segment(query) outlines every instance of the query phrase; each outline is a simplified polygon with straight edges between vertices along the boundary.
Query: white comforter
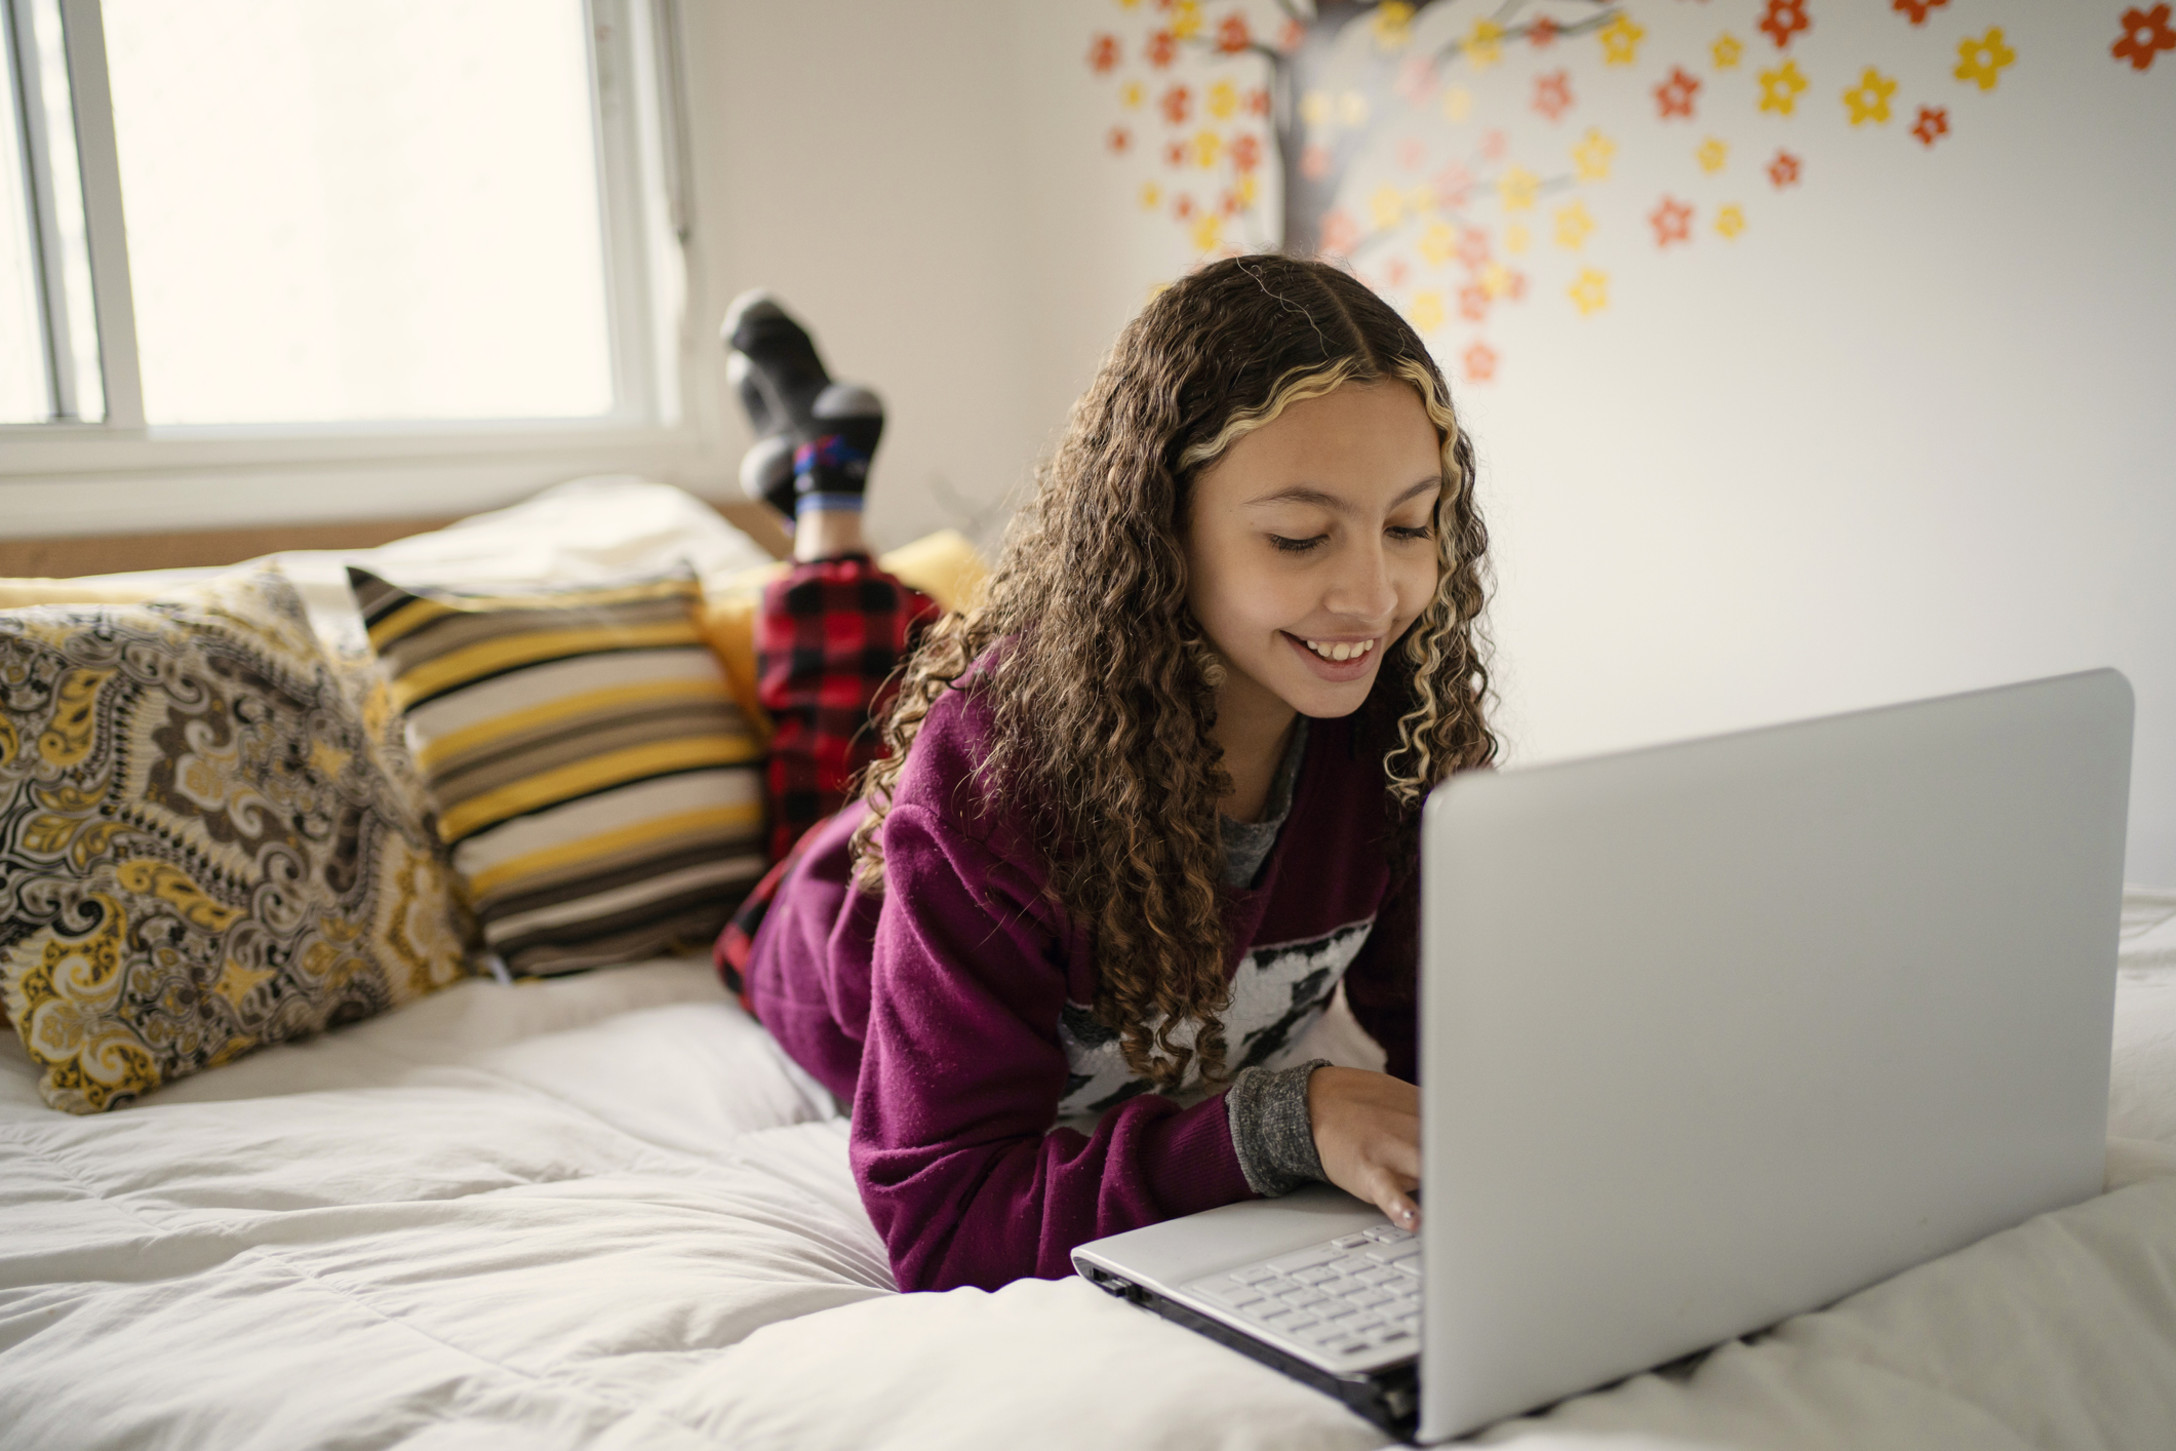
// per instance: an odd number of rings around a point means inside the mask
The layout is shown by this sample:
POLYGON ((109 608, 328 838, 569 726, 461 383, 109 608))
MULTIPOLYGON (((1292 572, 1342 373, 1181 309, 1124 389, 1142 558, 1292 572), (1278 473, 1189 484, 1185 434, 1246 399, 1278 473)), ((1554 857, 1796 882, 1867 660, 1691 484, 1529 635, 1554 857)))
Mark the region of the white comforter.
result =
MULTIPOLYGON (((119 1113, 81 1120, 42 1109, 18 1045, 0 1046, 0 1447, 263 1447, 1362 1447, 1384 1439, 1330 1400, 1074 1281, 1019 1283, 998 1293, 898 1296, 846 1170, 844 1127, 698 963, 666 962, 512 989, 476 980, 402 1012, 199 1076, 119 1113)), ((1648 1375, 1484 1435, 1529 1448, 2176 1446, 2176 896, 2138 895, 2120 991, 2110 1193, 1968 1248, 1671 1375, 1648 1375)))

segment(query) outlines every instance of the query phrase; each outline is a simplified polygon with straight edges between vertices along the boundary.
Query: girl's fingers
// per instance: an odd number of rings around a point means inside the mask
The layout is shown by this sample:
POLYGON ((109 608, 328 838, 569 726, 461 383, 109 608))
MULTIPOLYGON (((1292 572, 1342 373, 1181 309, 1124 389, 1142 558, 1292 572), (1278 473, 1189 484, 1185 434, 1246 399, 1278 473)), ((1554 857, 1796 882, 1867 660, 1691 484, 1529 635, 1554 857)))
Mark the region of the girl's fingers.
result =
POLYGON ((1416 1233, 1420 1227, 1420 1215, 1418 1205, 1404 1192, 1393 1189, 1377 1203, 1393 1225, 1416 1233))

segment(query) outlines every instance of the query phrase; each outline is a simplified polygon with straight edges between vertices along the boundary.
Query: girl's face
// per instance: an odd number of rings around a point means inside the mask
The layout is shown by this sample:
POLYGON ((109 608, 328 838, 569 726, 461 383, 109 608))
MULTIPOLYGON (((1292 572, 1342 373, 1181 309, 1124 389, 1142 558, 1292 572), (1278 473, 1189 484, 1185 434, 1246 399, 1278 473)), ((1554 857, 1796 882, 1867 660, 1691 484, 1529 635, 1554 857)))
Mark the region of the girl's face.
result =
POLYGON ((1290 709, 1315 718, 1342 717, 1357 709, 1371 690, 1383 655, 1430 602, 1439 580, 1433 515, 1442 485, 1440 441, 1415 389, 1400 380, 1346 385, 1287 407, 1274 421, 1244 436, 1197 475, 1186 533, 1190 606, 1229 670, 1219 707, 1225 718, 1290 709))

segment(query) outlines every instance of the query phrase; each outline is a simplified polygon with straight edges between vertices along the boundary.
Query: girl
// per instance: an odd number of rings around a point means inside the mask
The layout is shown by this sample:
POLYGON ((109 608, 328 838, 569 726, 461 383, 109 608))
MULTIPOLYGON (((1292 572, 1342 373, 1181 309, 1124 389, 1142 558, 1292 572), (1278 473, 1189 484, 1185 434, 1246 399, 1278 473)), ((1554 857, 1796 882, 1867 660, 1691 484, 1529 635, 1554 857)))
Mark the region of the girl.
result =
MULTIPOLYGON (((1494 758, 1476 630, 1486 536, 1474 503, 1472 454, 1429 353, 1405 322, 1354 278, 1321 263, 1258 255, 1212 263, 1160 293, 1126 329, 1081 401, 978 606, 920 634, 859 801, 809 831, 761 894, 759 928, 723 945, 750 1007, 798 1062, 852 1107, 851 1164, 903 1290, 1066 1275, 1074 1245, 1128 1228, 1325 1178, 1415 1226, 1419 1163, 1414 1027, 1418 808, 1433 783, 1494 758), (1289 1061, 1339 990, 1385 1052, 1388 1073, 1289 1061)), ((851 536, 826 508, 802 509, 804 555, 851 536)), ((766 621, 770 685, 793 673, 778 657, 782 595, 766 621)), ((829 564, 857 591, 881 580, 858 554, 829 564)), ((822 467, 821 427, 799 453, 822 467)), ((801 493, 841 498, 819 478, 801 493)))

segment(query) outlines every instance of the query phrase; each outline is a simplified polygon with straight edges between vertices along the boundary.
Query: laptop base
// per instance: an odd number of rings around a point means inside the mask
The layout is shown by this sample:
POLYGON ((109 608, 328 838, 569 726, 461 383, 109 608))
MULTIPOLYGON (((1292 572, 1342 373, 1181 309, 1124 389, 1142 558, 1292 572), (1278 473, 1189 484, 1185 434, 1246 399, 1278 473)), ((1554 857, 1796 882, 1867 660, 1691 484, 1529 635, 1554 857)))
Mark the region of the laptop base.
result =
POLYGON ((1418 1356, 1372 1371, 1341 1375, 1284 1352, 1247 1333, 1097 1266, 1081 1266, 1083 1277, 1100 1289, 1203 1335, 1340 1401, 1354 1412, 1399 1439, 1410 1443, 1417 1428, 1419 1404, 1418 1356))

